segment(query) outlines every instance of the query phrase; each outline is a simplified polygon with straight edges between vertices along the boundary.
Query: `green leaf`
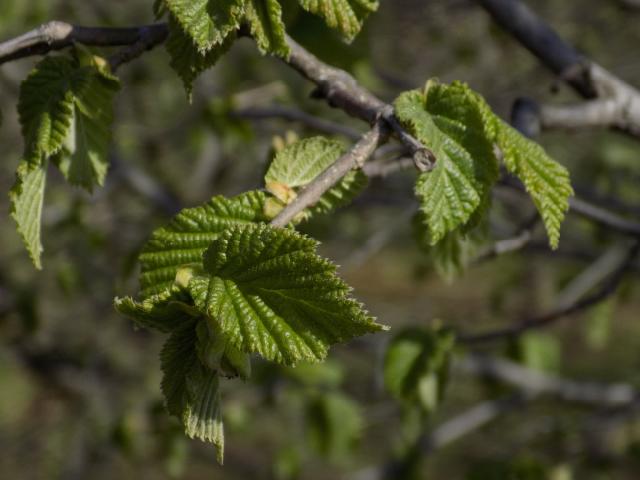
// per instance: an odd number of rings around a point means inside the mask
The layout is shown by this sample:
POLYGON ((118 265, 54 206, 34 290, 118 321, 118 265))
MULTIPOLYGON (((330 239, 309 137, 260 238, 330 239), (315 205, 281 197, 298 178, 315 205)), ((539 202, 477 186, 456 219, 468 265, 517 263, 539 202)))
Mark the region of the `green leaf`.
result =
POLYGON ((420 200, 420 208, 424 215, 430 245, 436 244, 448 233, 466 224, 480 206, 487 207, 490 188, 497 178, 498 168, 492 140, 485 135, 485 121, 482 113, 470 96, 456 86, 451 88, 431 81, 424 92, 412 91, 403 93, 395 102, 396 114, 405 127, 433 152, 436 158, 435 168, 430 172, 423 172, 417 181, 415 191, 420 200))
MULTIPOLYGON (((244 12, 245 0, 164 0, 167 8, 180 26, 182 31, 188 36, 199 53, 203 55, 217 46, 221 46, 229 36, 239 28, 244 12)), ((175 25, 170 25, 171 31, 175 30, 175 25)))
POLYGON ((421 201, 421 209, 424 213, 431 245, 437 243, 447 233, 459 227, 469 228, 483 218, 490 201, 489 192, 498 175, 498 163, 492 147, 496 146, 501 150, 506 167, 523 181, 543 219, 552 247, 556 247, 559 241, 560 225, 568 208, 568 198, 573 194, 567 170, 549 157, 539 145, 524 137, 494 114, 481 96, 471 90, 466 84, 455 82, 450 85, 429 81, 423 93, 417 91, 405 92, 395 101, 396 113, 401 122, 424 144, 432 150, 436 157, 436 166, 432 172, 422 173, 416 185, 416 192, 421 201))
POLYGON ((560 236, 560 228, 566 212, 569 207, 569 197, 573 195, 569 174, 566 168, 549 157, 541 146, 523 136, 509 125, 497 119, 499 127, 497 138, 497 143, 503 153, 505 166, 523 182, 543 220, 549 239, 552 248, 557 248, 560 236))
POLYGON ((384 374, 385 384, 390 393, 397 399, 409 405, 418 405, 427 413, 433 411, 441 399, 445 388, 450 356, 455 343, 454 335, 446 330, 437 328, 433 329, 410 328, 397 335, 391 342, 386 352, 384 364, 384 374))
POLYGON ((113 77, 100 74, 97 69, 88 79, 86 88, 75 95, 72 125, 57 161, 58 166, 65 177, 70 183, 81 186, 92 192, 94 185, 103 186, 108 168, 108 150, 111 137, 111 127, 113 120, 113 101, 115 93, 119 90, 119 81, 113 77))
POLYGON ((161 386, 166 402, 169 413, 181 419, 188 436, 213 443, 217 448, 219 464, 223 462, 224 436, 220 410, 220 397, 217 373, 205 367, 200 363, 196 354, 196 321, 184 323, 172 333, 161 351, 161 365, 163 373, 163 378, 161 386))
POLYGON ((225 337, 232 346, 246 353, 258 353, 266 359, 289 365, 302 361, 319 361, 325 358, 330 345, 384 329, 363 310, 361 305, 349 296, 349 287, 335 275, 335 265, 315 254, 317 242, 291 230, 279 229, 263 224, 246 224, 227 228, 211 245, 204 256, 205 275, 194 275, 189 282, 188 288, 197 308, 207 316, 213 331, 225 337))
POLYGON ((115 298, 114 305, 118 312, 134 321, 140 327, 168 333, 180 327, 185 323, 190 323, 198 316, 198 312, 193 310, 191 298, 179 288, 174 287, 163 292, 149 297, 141 302, 136 302, 131 297, 115 298))
POLYGON ((74 96, 85 88, 88 78, 87 71, 76 69, 71 58, 62 56, 48 56, 38 63, 34 69, 21 84, 18 106, 19 117, 25 142, 25 160, 35 163, 41 162, 43 158, 56 154, 63 147, 73 120, 74 102, 74 96))
MULTIPOLYGON (((294 143, 285 147, 277 153, 265 176, 266 188, 284 204, 291 202, 301 190, 337 160, 344 152, 342 145, 338 142, 321 137, 312 137, 294 143)), ((305 213, 307 217, 317 214, 327 213, 339 207, 349 204, 362 190, 366 186, 367 178, 361 170, 353 170, 346 175, 333 187, 323 194, 316 204, 307 209, 305 213)))
POLYGON ((288 58, 290 51, 289 47, 286 41, 285 25, 282 19, 282 8, 278 0, 248 0, 246 4, 246 18, 250 28, 251 34, 255 40, 259 49, 263 54, 272 53, 284 58, 288 58))
POLYGON ((306 410, 309 439, 312 447, 322 456, 334 462, 338 463, 350 457, 361 435, 364 421, 358 404, 343 394, 336 392, 330 392, 317 395, 311 399, 306 410))
POLYGON ((155 231, 143 249, 140 256, 141 268, 140 284, 142 297, 147 298, 155 294, 161 293, 172 286, 180 267, 191 264, 202 264, 202 254, 220 234, 233 225, 267 221, 263 213, 265 193, 254 191, 245 193, 229 199, 221 196, 214 197, 206 204, 181 211, 168 225, 155 231))
POLYGON ((192 40, 184 31, 172 15, 169 19, 169 35, 166 42, 166 48, 171 58, 170 65, 182 80, 188 97, 191 99, 191 95, 195 79, 203 72, 215 65, 221 56, 225 54, 230 48, 236 37, 235 33, 229 34, 222 43, 213 47, 206 52, 202 52, 198 50, 192 40))
POLYGON ((183 412, 182 418, 186 434, 191 438, 197 438, 214 444, 217 450, 217 460, 219 464, 223 464, 224 452, 224 432, 222 418, 218 375, 214 372, 197 363, 196 368, 189 372, 186 381, 187 402, 183 412))
POLYGON ((308 11, 321 17, 329 27, 336 29, 349 41, 353 39, 359 32, 362 27, 364 21, 369 14, 377 10, 378 6, 378 0, 299 0, 300 5, 308 11))
POLYGON ((41 238, 41 220, 48 162, 47 160, 35 165, 23 160, 19 164, 16 174, 16 180, 9 194, 11 205, 11 215, 17 223, 17 229, 22 238, 36 269, 42 269, 41 260, 42 247, 41 238))

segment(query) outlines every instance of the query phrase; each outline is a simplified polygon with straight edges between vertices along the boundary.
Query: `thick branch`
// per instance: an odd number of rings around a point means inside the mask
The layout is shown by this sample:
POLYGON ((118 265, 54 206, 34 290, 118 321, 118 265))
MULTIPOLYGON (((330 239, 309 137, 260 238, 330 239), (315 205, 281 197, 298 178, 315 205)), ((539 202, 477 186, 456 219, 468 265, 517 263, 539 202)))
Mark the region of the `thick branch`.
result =
MULTIPOLYGON (((576 52, 576 50, 561 39, 555 31, 522 2, 518 0, 477 0, 488 11, 496 22, 536 56, 540 61, 571 86, 586 99, 601 99, 602 101, 594 104, 590 103, 581 108, 591 115, 603 116, 595 121, 592 117, 589 123, 612 127, 636 137, 640 137, 640 91, 623 81, 602 67, 576 52)), ((543 110, 543 124, 558 125, 551 117, 545 123, 543 110)), ((550 114, 559 112, 547 112, 550 114)))
POLYGON ((319 175, 308 185, 304 188, 293 202, 287 206, 272 220, 271 224, 278 227, 283 227, 290 223, 300 212, 316 203, 323 194, 333 186, 352 169, 361 168, 369 157, 373 154, 380 143, 386 139, 386 129, 381 122, 376 122, 371 130, 364 134, 352 149, 346 153, 319 175))

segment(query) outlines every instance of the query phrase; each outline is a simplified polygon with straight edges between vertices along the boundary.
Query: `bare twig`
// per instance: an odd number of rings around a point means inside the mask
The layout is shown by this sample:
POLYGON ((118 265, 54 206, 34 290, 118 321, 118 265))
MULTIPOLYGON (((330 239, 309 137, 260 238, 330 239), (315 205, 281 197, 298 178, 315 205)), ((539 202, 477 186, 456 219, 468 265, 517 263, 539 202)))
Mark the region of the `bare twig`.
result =
POLYGON ((477 264, 504 254, 513 252, 522 249, 530 242, 533 237, 533 230, 538 222, 540 216, 536 213, 521 227, 518 229, 518 233, 514 237, 498 241, 481 252, 473 262, 477 264))
POLYGON ((403 156, 390 161, 385 159, 367 163, 363 168, 363 172, 369 177, 385 177, 399 171, 411 169, 415 167, 415 160, 412 158, 403 156))
POLYGON ((162 23, 142 26, 119 28, 78 26, 59 21, 51 21, 17 37, 0 43, 0 64, 13 60, 34 55, 42 55, 51 51, 64 49, 77 43, 89 46, 121 46, 144 45, 146 49, 163 42, 166 38, 168 31, 167 25, 162 23))
POLYGON ((582 311, 603 301, 615 292, 625 276, 628 269, 637 256, 640 249, 640 241, 636 241, 629 249, 627 254, 616 270, 612 274, 601 286, 598 290, 570 305, 565 305, 544 314, 527 319, 505 327, 473 334, 460 333, 457 340, 465 344, 478 344, 502 339, 515 337, 530 330, 544 327, 570 315, 582 311))
POLYGON ((275 226, 283 227, 290 223, 298 213, 317 202, 322 195, 334 185, 351 170, 355 168, 362 168, 367 159, 371 156, 378 146, 386 138, 386 129, 381 122, 376 122, 370 130, 362 136, 355 146, 314 179, 311 183, 304 188, 293 202, 286 206, 270 223, 275 226))
POLYGON ((542 124, 550 127, 565 122, 570 122, 576 126, 605 126, 612 127, 636 137, 640 137, 640 91, 623 81, 607 70, 578 53, 575 49, 563 41, 556 32, 523 3, 518 0, 477 0, 489 12, 495 21, 535 55, 551 70, 586 99, 599 99, 579 106, 561 107, 546 107, 540 110, 542 124))
POLYGON ((622 383, 610 384, 604 384, 592 382, 584 382, 567 379, 527 368, 509 361, 478 354, 469 354, 454 364, 455 368, 477 375, 497 380, 517 388, 520 392, 529 396, 549 395, 564 401, 606 408, 627 406, 636 402, 639 398, 638 392, 630 385, 622 383))

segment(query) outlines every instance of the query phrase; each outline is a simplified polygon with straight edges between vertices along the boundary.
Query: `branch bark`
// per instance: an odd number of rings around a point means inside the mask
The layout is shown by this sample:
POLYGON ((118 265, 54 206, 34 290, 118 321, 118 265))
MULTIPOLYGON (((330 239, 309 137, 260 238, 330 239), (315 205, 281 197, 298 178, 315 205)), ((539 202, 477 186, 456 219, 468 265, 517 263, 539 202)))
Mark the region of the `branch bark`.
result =
POLYGON ((618 267, 596 291, 569 305, 565 305, 544 314, 526 319, 520 322, 505 327, 472 334, 460 333, 457 337, 459 342, 468 345, 475 345, 503 339, 516 337, 528 331, 545 327, 561 319, 591 307, 603 301, 616 292, 625 275, 640 251, 640 241, 635 241, 618 267))
POLYGON ((579 122, 584 126, 584 121, 580 121, 576 109, 591 116, 586 126, 608 126, 640 139, 640 91, 623 81, 607 70, 579 53, 562 39, 550 26, 519 0, 477 0, 495 21, 530 51, 546 66, 587 100, 598 99, 598 102, 589 102, 581 106, 555 107, 562 110, 541 109, 541 124, 549 127, 558 125, 559 116, 561 112, 565 121, 579 122), (545 121, 545 114, 549 116, 545 121))

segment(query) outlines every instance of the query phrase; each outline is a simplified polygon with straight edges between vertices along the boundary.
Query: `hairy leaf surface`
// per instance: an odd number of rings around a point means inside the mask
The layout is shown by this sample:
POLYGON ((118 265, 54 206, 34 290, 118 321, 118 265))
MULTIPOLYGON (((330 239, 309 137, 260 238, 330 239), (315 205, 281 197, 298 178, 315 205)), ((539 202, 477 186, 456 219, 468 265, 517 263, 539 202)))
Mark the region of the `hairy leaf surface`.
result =
POLYGON ((222 43, 216 45, 205 52, 199 51, 191 38, 186 34, 182 28, 174 18, 170 16, 169 23, 169 35, 166 42, 166 48, 171 58, 170 65, 176 72, 183 82, 187 95, 191 100, 191 95, 195 79, 203 72, 210 68, 228 51, 236 37, 235 33, 228 34, 222 43))
POLYGON ((217 237, 230 226, 255 222, 268 221, 263 212, 265 195, 261 192, 248 192, 229 199, 221 196, 214 197, 206 204, 181 211, 168 225, 155 231, 143 249, 140 256, 141 268, 141 297, 146 298, 155 294, 161 293, 173 284, 179 267, 190 264, 202 264, 202 254, 217 237))
POLYGON ((290 50, 286 40, 285 26, 282 19, 282 8, 278 0, 248 0, 246 6, 246 18, 249 24, 251 33, 255 40, 258 47, 263 54, 271 53, 286 58, 289 56, 290 50))
POLYGON ((48 163, 46 158, 42 163, 34 165, 24 160, 20 162, 16 174, 16 180, 9 194, 11 205, 10 212, 17 224, 17 229, 36 268, 41 270, 41 254, 43 250, 41 240, 41 220, 48 163))
POLYGON ((266 359, 290 365, 300 361, 318 361, 324 359, 330 345, 383 329, 363 309, 361 305, 349 296, 349 287, 335 275, 335 266, 315 253, 317 242, 288 229, 279 229, 263 224, 247 224, 228 228, 211 244, 204 257, 205 275, 193 275, 188 287, 197 308, 208 316, 213 330, 227 338, 230 344, 243 352, 260 354, 266 359))
POLYGON ((165 0, 166 6, 181 28, 189 37, 199 53, 203 55, 226 40, 228 36, 239 28, 245 10, 245 0, 165 0))
POLYGON ((308 11, 322 17, 328 26, 338 30, 348 40, 352 40, 359 32, 362 27, 364 21, 369 14, 377 10, 378 6, 378 0, 299 0, 300 5, 308 11))

